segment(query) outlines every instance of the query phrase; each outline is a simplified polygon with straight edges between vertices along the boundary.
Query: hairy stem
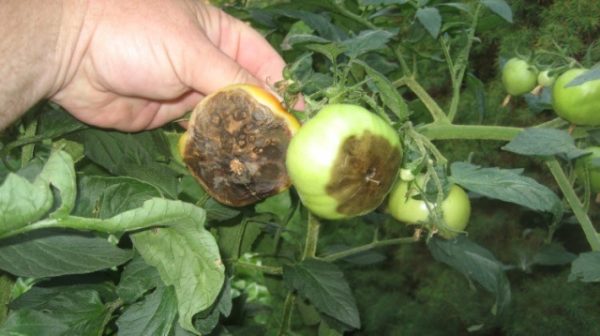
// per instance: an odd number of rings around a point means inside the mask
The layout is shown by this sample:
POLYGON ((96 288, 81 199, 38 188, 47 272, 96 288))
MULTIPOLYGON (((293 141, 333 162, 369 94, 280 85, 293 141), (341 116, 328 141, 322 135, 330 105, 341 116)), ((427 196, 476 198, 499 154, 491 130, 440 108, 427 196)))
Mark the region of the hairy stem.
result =
POLYGON ((594 227, 583 206, 577 196, 570 183, 568 178, 559 163, 555 158, 546 160, 546 164, 554 177, 562 192, 583 230, 587 240, 593 251, 600 251, 600 238, 594 227))
POLYGON ((417 242, 419 240, 414 236, 412 237, 406 237, 398 238, 383 240, 376 240, 370 243, 327 255, 320 258, 321 260, 329 262, 333 262, 337 260, 341 259, 377 248, 385 246, 404 244, 417 242))
POLYGON ((405 85, 417 95, 417 96, 426 107, 431 114, 434 122, 448 123, 448 119, 446 115, 442 109, 437 103, 417 81, 413 77, 409 77, 405 76, 393 82, 393 85, 397 87, 405 85))
POLYGON ((487 140, 510 141, 524 129, 516 127, 500 126, 472 125, 456 125, 441 123, 432 123, 423 126, 417 130, 422 134, 431 140, 487 140))

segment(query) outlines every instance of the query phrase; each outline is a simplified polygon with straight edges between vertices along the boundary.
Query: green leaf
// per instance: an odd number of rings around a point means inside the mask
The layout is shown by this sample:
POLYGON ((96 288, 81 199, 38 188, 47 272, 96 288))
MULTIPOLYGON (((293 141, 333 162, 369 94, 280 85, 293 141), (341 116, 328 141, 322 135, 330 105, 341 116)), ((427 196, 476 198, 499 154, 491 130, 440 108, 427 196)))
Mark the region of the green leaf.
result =
POLYGON ((545 186, 528 177, 521 175, 517 170, 509 170, 497 168, 484 168, 464 162, 456 162, 451 165, 451 180, 469 190, 487 197, 517 204, 531 209, 537 211, 544 211, 556 214, 561 211, 561 202, 557 195, 545 186))
POLYGON ((157 269, 147 264, 141 256, 136 255, 123 269, 119 283, 116 290, 120 298, 126 303, 132 303, 136 301, 146 293, 152 289, 162 285, 162 281, 158 272, 157 269))
POLYGON ((38 181, 32 184, 27 179, 10 172, 0 188, 0 235, 19 229, 43 217, 52 206, 53 202, 53 196, 47 184, 42 181, 38 181))
POLYGON ((203 228, 204 219, 204 212, 201 217, 196 217, 194 223, 177 225, 165 228, 157 228, 133 234, 131 237, 135 247, 147 263, 157 268, 164 283, 168 286, 174 286, 178 302, 179 322, 184 329, 197 333, 192 323, 192 317, 196 314, 210 308, 218 297, 224 282, 224 267, 220 257, 218 247, 212 235, 203 228))
POLYGON ((441 28, 442 18, 439 12, 439 10, 433 7, 425 7, 417 9, 416 16, 418 20, 425 28, 434 39, 437 39, 441 28))
POLYGON ((355 58, 359 56, 375 50, 380 50, 386 48, 386 44, 393 38, 395 34, 389 31, 383 30, 363 30, 358 35, 342 41, 341 45, 344 46, 345 54, 351 58, 355 58))
POLYGON ((335 63, 338 56, 342 54, 346 50, 341 44, 337 43, 328 43, 326 44, 310 44, 305 47, 308 49, 317 52, 325 56, 333 63, 335 63))
POLYGON ((360 319, 355 300, 348 284, 345 279, 343 274, 336 265, 329 263, 312 259, 309 259, 295 265, 284 265, 283 272, 284 281, 288 287, 297 290, 300 294, 311 302, 319 311, 336 319, 356 329, 360 328, 360 319))
POLYGON ((114 175, 129 176, 142 180, 155 186, 172 198, 176 198, 178 183, 177 179, 178 173, 166 163, 171 157, 169 143, 164 133, 157 131, 150 131, 133 134, 111 131, 105 131, 94 129, 82 131, 82 140, 84 144, 86 157, 107 170, 114 175))
POLYGON ((365 63, 357 60, 355 62, 359 64, 364 68, 368 75, 375 85, 378 91, 384 105, 392 111, 401 122, 405 121, 409 115, 408 106, 403 98, 388 78, 365 63))
POLYGON ((16 308, 11 313, 6 321, 0 328, 0 335, 42 335, 46 336, 85 335, 102 335, 107 316, 110 312, 107 305, 103 303, 97 291, 88 289, 79 289, 75 287, 65 288, 44 288, 34 287, 16 300, 12 305, 16 308))
POLYGON ((53 151, 37 179, 45 181, 45 184, 52 184, 60 193, 60 204, 58 208, 53 211, 50 215, 51 218, 62 218, 70 214, 75 205, 76 193, 76 178, 74 166, 74 163, 70 155, 63 151, 53 151))
POLYGON ((481 0, 481 3, 488 8, 493 12, 508 22, 513 24, 513 15, 512 10, 508 4, 503 0, 481 0))
POLYGON ((535 264, 549 266, 563 265, 571 263, 571 262, 578 257, 572 253, 567 251, 562 245, 556 243, 552 243, 543 246, 533 257, 533 263, 535 264))
POLYGON ((581 253, 572 263, 571 272, 569 276, 569 281, 596 282, 600 282, 600 252, 597 251, 581 253))
POLYGON ((125 177, 84 176, 79 179, 78 188, 78 201, 72 215, 87 217, 93 217, 103 219, 109 218, 117 215, 123 212, 143 206, 144 202, 153 198, 160 196, 160 191, 155 187, 149 184, 133 178, 125 177))
POLYGON ((359 0, 359 1, 363 6, 376 5, 383 5, 396 4, 400 5, 405 4, 409 2, 409 0, 359 0))
POLYGON ((245 253, 250 252, 253 244, 262 232, 260 225, 254 222, 243 220, 243 221, 234 225, 225 225, 217 227, 218 233, 218 244, 222 253, 224 258, 233 258, 237 259, 245 253))
POLYGON ((501 148, 514 153, 523 155, 536 156, 542 156, 563 155, 570 159, 572 159, 583 155, 587 152, 576 147, 574 140, 568 132, 563 130, 543 128, 528 128, 519 133, 515 138, 506 145, 501 148))
POLYGON ((0 269, 17 276, 40 278, 73 274, 80 274, 98 271, 120 265, 132 258, 132 250, 126 250, 118 248, 103 238, 96 237, 91 234, 58 230, 38 230, 31 233, 16 236, 0 240, 0 269))
POLYGON ((285 191, 268 198, 255 205, 255 211, 258 213, 270 213, 276 215, 280 220, 284 220, 288 215, 292 207, 292 203, 289 191, 285 191))
POLYGON ((577 76, 564 86, 566 88, 581 85, 589 81, 599 80, 600 78, 600 66, 597 65, 592 68, 588 70, 577 76))
POLYGON ((317 36, 313 35, 314 30, 307 25, 302 21, 298 21, 292 25, 281 43, 281 50, 292 50, 296 44, 311 43, 326 43, 331 41, 324 38, 317 36))
POLYGON ((141 301, 126 308, 116 322, 118 329, 118 336, 157 335, 168 336, 173 328, 173 324, 177 314, 177 300, 173 287, 159 287, 152 293, 148 295, 141 301))
POLYGON ((452 240, 447 240, 435 237, 429 240, 427 246, 435 259, 448 265, 465 275, 468 278, 477 282, 484 288, 496 296, 496 308, 498 313, 501 314, 506 311, 511 299, 511 294, 510 285, 504 271, 504 267, 489 251, 469 240, 462 235, 452 240))

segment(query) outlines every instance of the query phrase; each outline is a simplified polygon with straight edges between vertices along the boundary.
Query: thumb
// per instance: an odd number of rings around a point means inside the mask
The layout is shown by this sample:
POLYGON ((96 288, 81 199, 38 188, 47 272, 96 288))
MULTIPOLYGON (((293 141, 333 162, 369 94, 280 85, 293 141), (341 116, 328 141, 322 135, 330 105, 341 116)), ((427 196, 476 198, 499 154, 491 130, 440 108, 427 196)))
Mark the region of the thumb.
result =
POLYGON ((203 94, 207 95, 227 85, 238 83, 244 83, 262 85, 262 82, 253 75, 234 60, 220 50, 206 39, 203 44, 203 48, 194 52, 190 51, 185 53, 183 74, 186 74, 185 82, 195 90, 203 94))

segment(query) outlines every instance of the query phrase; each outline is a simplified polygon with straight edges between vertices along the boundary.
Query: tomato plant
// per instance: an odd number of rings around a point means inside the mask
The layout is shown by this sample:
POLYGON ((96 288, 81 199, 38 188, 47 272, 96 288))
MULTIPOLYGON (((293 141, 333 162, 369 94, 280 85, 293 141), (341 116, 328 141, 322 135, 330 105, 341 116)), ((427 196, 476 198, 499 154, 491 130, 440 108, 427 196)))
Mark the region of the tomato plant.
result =
POLYGON ((568 70, 559 76, 556 81, 553 88, 553 107, 557 115, 568 121, 577 125, 600 125, 600 114, 597 113, 597 106, 600 102, 600 80, 594 80, 578 85, 569 86, 570 82, 587 71, 586 69, 577 68, 568 70))
POLYGON ((53 103, 42 102, 0 135, 0 334, 14 335, 398 335, 533 335, 537 334, 590 335, 600 328, 594 307, 600 306, 600 288, 597 283, 600 208, 584 185, 595 187, 596 148, 600 140, 593 107, 598 75, 593 66, 600 58, 594 37, 600 30, 599 1, 502 1, 263 0, 223 1, 213 2, 260 31, 287 62, 282 81, 268 84, 281 99, 249 85, 227 87, 205 99, 189 118, 187 132, 178 121, 150 131, 132 134, 89 127, 53 103), (507 109, 498 109, 507 91, 494 61, 503 55, 528 55, 526 59, 507 63, 506 83, 512 84, 509 93, 525 95, 507 109), (591 70, 570 86, 564 76, 551 87, 524 94, 534 87, 571 68, 591 70), (556 90, 554 108, 549 100, 556 90))
POLYGON ((325 219, 339 219, 362 215, 372 211, 382 203, 396 178, 402 155, 398 133, 385 121, 373 113, 357 105, 341 104, 332 104, 324 107, 311 119, 301 127, 290 143, 287 154, 286 163, 288 173, 304 205, 315 214, 325 219))
POLYGON ((404 181, 400 181, 395 185, 390 194, 387 206, 387 211, 396 219, 407 224, 425 226, 431 229, 435 229, 443 237, 447 239, 454 238, 466 228, 470 217, 471 210, 470 201, 466 192, 460 187, 456 185, 452 185, 448 193, 442 201, 440 206, 438 203, 429 201, 422 196, 420 191, 425 187, 426 181, 425 176, 422 175, 417 177, 414 183, 404 181), (435 216, 438 211, 442 215, 441 220, 435 216))
POLYGON ((538 73, 537 69, 526 61, 518 58, 510 58, 505 64, 502 70, 502 81, 508 94, 515 96, 520 96, 533 90, 537 84, 538 73))

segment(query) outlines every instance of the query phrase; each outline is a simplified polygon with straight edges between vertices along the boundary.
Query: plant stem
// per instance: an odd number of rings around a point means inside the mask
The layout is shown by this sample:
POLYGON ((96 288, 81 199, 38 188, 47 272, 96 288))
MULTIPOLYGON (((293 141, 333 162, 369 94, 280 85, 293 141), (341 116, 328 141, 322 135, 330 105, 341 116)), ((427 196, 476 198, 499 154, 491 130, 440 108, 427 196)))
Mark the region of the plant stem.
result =
POLYGON ((259 265, 244 262, 236 261, 234 266, 250 269, 257 270, 265 274, 274 275, 278 275, 278 276, 283 274, 283 270, 282 267, 259 265))
POLYGON ((414 237, 406 237, 398 238, 383 240, 375 240, 370 243, 352 248, 342 251, 330 254, 320 258, 322 260, 328 262, 333 262, 337 260, 341 259, 373 249, 385 246, 396 245, 408 243, 413 243, 419 240, 413 236, 414 237))
POLYGON ((284 302, 283 311, 283 319, 277 336, 282 336, 287 335, 291 325, 291 319, 296 296, 292 291, 289 291, 284 302))
POLYGON ((469 57, 475 37, 475 33, 481 8, 481 4, 479 1, 474 12, 473 18, 467 39, 467 46, 461 51, 463 52, 462 57, 459 58, 459 62, 455 63, 455 68, 451 72, 451 76, 455 77, 452 82, 453 86, 453 94, 449 110, 448 117, 449 121, 452 122, 456 116, 461 95, 460 92, 467 67, 469 57))
POLYGON ((14 280, 8 273, 0 272, 0 326, 6 320, 8 313, 8 304, 10 303, 12 290, 14 285, 14 280))
POLYGON ((472 125, 456 125, 441 123, 432 123, 423 126, 418 129, 419 132, 431 140, 489 140, 510 141, 524 129, 516 127, 500 126, 472 125))
POLYGON ((319 237, 320 222, 316 216, 310 212, 309 213, 307 227, 306 239, 303 252, 301 259, 302 260, 309 258, 314 258, 316 255, 317 246, 319 237))
POLYGON ((417 81, 412 77, 405 76, 393 82, 393 85, 397 87, 400 86, 405 85, 414 92, 421 101, 426 107, 431 114, 434 122, 448 123, 449 121, 445 113, 437 103, 417 81))
POLYGON ((332 3, 335 7, 338 12, 339 13, 363 25, 368 28, 373 29, 377 29, 379 28, 368 20, 354 13, 349 10, 344 6, 343 1, 332 1, 332 3))
POLYGON ((600 238, 594 227, 583 206, 578 198, 569 181, 569 180, 556 158, 546 160, 546 164, 554 177, 564 196, 581 226, 583 230, 587 240, 593 251, 600 251, 600 238))

